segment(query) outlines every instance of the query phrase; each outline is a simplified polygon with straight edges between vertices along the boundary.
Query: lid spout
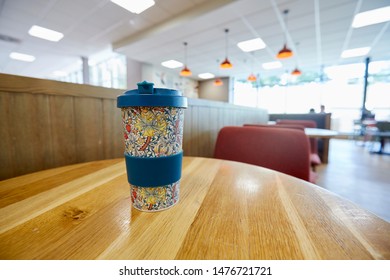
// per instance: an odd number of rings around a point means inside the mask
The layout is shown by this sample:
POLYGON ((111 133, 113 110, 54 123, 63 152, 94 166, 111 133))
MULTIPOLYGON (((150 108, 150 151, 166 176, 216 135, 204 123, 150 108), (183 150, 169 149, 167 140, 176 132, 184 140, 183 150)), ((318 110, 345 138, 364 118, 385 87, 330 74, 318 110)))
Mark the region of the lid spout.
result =
POLYGON ((153 89, 154 83, 146 82, 148 81, 142 81, 144 82, 137 83, 139 94, 153 94, 154 90, 153 89))

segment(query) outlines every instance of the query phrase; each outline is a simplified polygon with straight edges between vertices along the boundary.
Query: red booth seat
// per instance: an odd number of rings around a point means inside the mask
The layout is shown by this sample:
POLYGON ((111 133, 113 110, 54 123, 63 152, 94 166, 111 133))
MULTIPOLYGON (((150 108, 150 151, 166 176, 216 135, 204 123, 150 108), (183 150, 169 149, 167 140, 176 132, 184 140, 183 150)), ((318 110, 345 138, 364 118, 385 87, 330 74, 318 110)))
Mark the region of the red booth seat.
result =
MULTIPOLYGON (((282 125, 283 127, 291 125, 295 127, 298 126, 296 125, 302 126, 305 128, 317 128, 317 125, 315 121, 309 120, 292 120, 284 119, 282 120, 278 120, 276 121, 276 125, 282 125)), ((310 154, 311 164, 314 170, 316 166, 321 164, 321 160, 318 154, 318 139, 312 138, 310 138, 310 142, 311 156, 310 154)))
POLYGON ((216 143, 214 157, 220 159, 232 160, 256 165, 268 168, 294 176, 307 181, 314 182, 315 178, 311 178, 309 140, 303 131, 283 128, 276 129, 274 128, 245 126, 241 127, 236 127, 230 126, 222 128, 219 132, 216 143))
MULTIPOLYGON (((314 170, 316 166, 321 164, 321 160, 318 154, 319 153, 314 152, 317 146, 316 143, 317 145, 316 139, 309 138, 310 144, 310 151, 311 149, 310 156, 310 162, 313 169, 314 170)), ((305 127, 303 125, 285 124, 270 125, 254 124, 244 124, 244 126, 266 127, 273 128, 280 128, 297 129, 303 131, 304 131, 305 127)))

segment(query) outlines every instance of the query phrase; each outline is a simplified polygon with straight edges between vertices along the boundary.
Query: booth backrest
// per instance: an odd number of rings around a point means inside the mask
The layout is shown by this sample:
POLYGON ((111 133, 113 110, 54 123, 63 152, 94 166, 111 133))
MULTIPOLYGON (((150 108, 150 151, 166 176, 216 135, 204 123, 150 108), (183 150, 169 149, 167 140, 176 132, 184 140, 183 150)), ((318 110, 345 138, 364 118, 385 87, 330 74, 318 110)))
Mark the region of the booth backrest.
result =
POLYGON ((242 162, 260 166, 271 169, 294 176, 298 178, 310 181, 310 155, 309 142, 307 137, 303 131, 294 129, 258 127, 245 126, 239 127, 228 126, 221 129, 217 139, 214 156, 216 158, 242 162))
MULTIPOLYGON (((283 120, 278 120, 276 121, 276 125, 282 126, 295 125, 300 125, 304 127, 305 128, 317 128, 317 125, 315 121, 311 120, 299 120, 281 119, 283 120)), ((314 138, 309 138, 310 142, 311 152, 315 154, 318 154, 318 139, 314 138)))
POLYGON ((317 125, 315 121, 311 120, 298 120, 284 119, 280 119, 282 120, 277 120, 276 123, 278 125, 300 125, 306 128, 317 128, 317 125))
MULTIPOLYGON (((306 114, 269 114, 269 120, 277 122, 279 120, 308 120, 316 122, 316 127, 322 129, 331 129, 331 113, 308 113, 306 114)), ((313 151, 319 154, 323 163, 327 163, 328 161, 327 156, 328 152, 327 152, 329 144, 329 139, 317 139, 317 144, 313 146, 313 151), (317 146, 317 148, 314 147, 317 146)))
POLYGON ((331 125, 331 113, 310 113, 306 114, 269 114, 269 121, 286 120, 284 119, 293 120, 308 120, 315 121, 318 129, 319 128, 326 129, 330 129, 331 125))

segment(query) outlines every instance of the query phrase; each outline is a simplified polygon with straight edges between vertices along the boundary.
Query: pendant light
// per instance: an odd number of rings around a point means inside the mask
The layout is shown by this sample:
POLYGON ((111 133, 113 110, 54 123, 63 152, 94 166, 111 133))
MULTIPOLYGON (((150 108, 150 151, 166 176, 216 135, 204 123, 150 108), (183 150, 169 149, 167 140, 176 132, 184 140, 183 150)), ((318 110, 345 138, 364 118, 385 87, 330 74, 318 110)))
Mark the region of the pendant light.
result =
POLYGON ((256 76, 253 73, 253 65, 254 55, 252 52, 251 65, 251 74, 248 76, 247 81, 252 82, 256 82, 257 80, 256 76))
MULTIPOLYGON (((298 66, 294 67, 296 68, 291 72, 291 75, 295 76, 299 76, 303 73, 298 69, 298 66)), ((299 46, 299 42, 298 42, 295 44, 297 49, 298 55, 299 53, 299 48, 298 50, 299 46)), ((297 63, 298 65, 298 62, 297 63)))
POLYGON ((220 65, 220 68, 225 69, 229 69, 233 67, 233 66, 228 59, 228 35, 229 29, 225 29, 225 56, 226 54, 225 59, 220 65))
POLYGON ((215 79, 213 84, 216 86, 222 86, 223 85, 223 81, 219 78, 217 78, 215 79))
POLYGON ((249 75, 247 79, 249 82, 256 82, 257 80, 256 76, 252 73, 252 74, 249 75))
POLYGON ((296 76, 298 76, 302 74, 302 72, 296 67, 291 73, 291 75, 296 76))
POLYGON ((191 76, 192 74, 192 73, 187 67, 187 47, 188 43, 186 42, 182 43, 184 44, 184 49, 185 53, 184 58, 184 68, 181 70, 180 75, 183 76, 191 76))
MULTIPOLYGON (((213 81, 214 86, 221 86, 223 85, 223 81, 218 77, 214 80, 214 83, 213 81)), ((216 63, 217 61, 217 65, 219 64, 219 60, 217 58, 216 63)), ((219 72, 219 68, 217 71, 218 76, 220 75, 219 72)))
POLYGON ((293 56, 293 52, 287 46, 287 17, 289 10, 287 9, 283 11, 283 13, 285 16, 285 43, 283 47, 279 52, 277 55, 277 58, 281 59, 288 58, 292 56, 293 56))

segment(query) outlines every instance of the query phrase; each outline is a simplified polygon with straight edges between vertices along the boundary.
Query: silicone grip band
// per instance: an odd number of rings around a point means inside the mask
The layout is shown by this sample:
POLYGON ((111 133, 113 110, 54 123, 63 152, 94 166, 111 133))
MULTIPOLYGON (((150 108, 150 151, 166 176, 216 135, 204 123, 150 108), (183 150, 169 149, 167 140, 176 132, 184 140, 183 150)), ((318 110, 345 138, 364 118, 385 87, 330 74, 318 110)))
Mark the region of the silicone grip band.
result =
POLYGON ((181 151, 180 153, 173 155, 161 157, 137 157, 131 156, 125 153, 125 157, 128 181, 132 185, 144 187, 155 187, 162 186, 174 183, 180 180, 181 176, 182 164, 182 160, 183 154, 181 151))

